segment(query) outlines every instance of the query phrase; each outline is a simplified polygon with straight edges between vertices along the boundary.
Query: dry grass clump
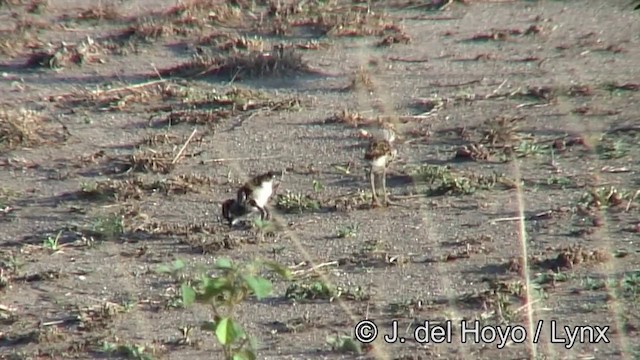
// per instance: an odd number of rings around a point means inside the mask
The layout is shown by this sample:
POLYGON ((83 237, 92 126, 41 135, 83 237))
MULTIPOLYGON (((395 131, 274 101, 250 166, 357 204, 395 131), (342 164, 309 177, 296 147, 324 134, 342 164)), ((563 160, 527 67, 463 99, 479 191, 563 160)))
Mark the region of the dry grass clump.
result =
POLYGON ((215 32, 202 37, 196 42, 202 46, 211 46, 218 50, 225 51, 236 51, 240 50, 259 51, 264 51, 264 42, 262 39, 255 37, 241 36, 236 34, 224 32, 215 32))
POLYGON ((288 49, 276 45, 272 51, 268 52, 254 51, 239 53, 235 53, 225 56, 197 56, 192 60, 169 69, 165 69, 160 72, 162 76, 175 76, 184 77, 205 76, 209 75, 225 77, 229 79, 238 80, 244 78, 266 77, 273 76, 281 76, 311 72, 311 70, 298 52, 294 49, 288 49))
POLYGON ((180 27, 169 21, 150 18, 145 18, 132 25, 122 32, 114 37, 117 40, 121 42, 132 41, 152 42, 158 39, 176 35, 181 35, 185 36, 195 32, 197 28, 184 26, 180 27))
POLYGON ((172 161, 173 155, 170 153, 160 153, 149 150, 147 151, 139 151, 129 156, 130 171, 136 172, 168 174, 172 171, 175 165, 172 161))
POLYGON ((103 61, 100 56, 105 50, 100 44, 95 42, 92 38, 88 37, 83 41, 76 44, 68 44, 62 43, 52 49, 39 51, 32 54, 26 61, 25 66, 29 68, 42 67, 52 69, 60 69, 72 64, 80 65, 88 63, 94 63, 103 61))
POLYGON ((39 40, 38 35, 39 31, 50 27, 50 25, 46 23, 36 21, 32 19, 19 17, 16 20, 12 29, 0 31, 0 55, 13 56, 21 55, 21 54, 30 49, 37 49, 42 47, 42 41, 39 40))
POLYGON ((272 5, 268 12, 273 32, 282 35, 289 33, 291 28, 298 27, 308 28, 320 35, 333 37, 354 36, 383 36, 392 33, 402 33, 401 29, 386 15, 382 12, 375 12, 359 7, 332 6, 330 3, 314 7, 303 7, 291 5, 287 7, 272 5))
POLYGON ((132 25, 109 39, 121 42, 137 41, 150 42, 163 38, 174 36, 178 36, 185 37, 202 32, 206 27, 210 27, 212 23, 233 25, 234 21, 238 20, 242 18, 242 13, 241 9, 219 1, 207 0, 199 0, 177 5, 165 11, 140 18, 132 25))
POLYGON ((241 3, 237 1, 232 1, 224 2, 217 0, 192 0, 194 1, 183 2, 171 8, 163 13, 163 17, 174 19, 185 19, 198 17, 213 21, 220 23, 228 23, 241 18, 243 10, 252 7, 247 3, 241 3))
POLYGON ((83 9, 73 15, 64 15, 61 20, 67 20, 72 19, 78 21, 113 21, 118 20, 122 18, 122 16, 114 4, 103 4, 100 1, 97 5, 87 9, 83 9))
POLYGON ((375 91, 375 85, 373 81, 369 72, 363 67, 359 67, 354 74, 351 81, 349 85, 342 90, 347 91, 364 91, 371 92, 375 91))
POLYGON ((41 144, 47 141, 43 130, 46 119, 43 115, 36 111, 22 108, 18 109, 4 108, 0 107, 0 148, 7 148, 12 149, 18 146, 32 146, 41 144))

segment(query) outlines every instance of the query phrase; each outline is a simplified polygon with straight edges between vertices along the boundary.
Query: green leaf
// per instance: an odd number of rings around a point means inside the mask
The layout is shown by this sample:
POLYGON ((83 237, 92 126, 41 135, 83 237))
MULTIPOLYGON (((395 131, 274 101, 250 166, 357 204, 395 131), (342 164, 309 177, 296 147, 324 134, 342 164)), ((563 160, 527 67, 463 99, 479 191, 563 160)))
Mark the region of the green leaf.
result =
POLYGON ((245 349, 244 349, 235 353, 232 358, 234 360, 254 360, 256 359, 256 355, 253 351, 245 349))
POLYGON ((172 264, 174 272, 175 271, 180 270, 184 268, 185 268, 186 265, 184 261, 180 259, 176 259, 172 264))
POLYGON ((184 307, 185 306, 189 306, 195 302, 196 298, 196 293, 194 289, 186 283, 183 283, 181 286, 182 299, 184 307))
POLYGON ((184 261, 180 259, 176 259, 171 265, 161 265, 156 268, 156 272, 161 273, 174 273, 185 268, 186 265, 184 261))
POLYGON ((170 273, 172 272, 171 268, 167 265, 161 265, 157 266, 155 271, 158 273, 170 273))
POLYGON ((277 262, 273 261, 265 261, 264 264, 267 268, 276 273, 282 277, 286 280, 291 280, 293 276, 291 270, 287 267, 277 262))
POLYGON ((244 275, 243 278, 249 287, 253 292, 259 300, 260 300, 266 297, 271 293, 272 289, 272 285, 270 281, 262 277, 258 276, 244 275))
POLYGON ((219 269, 231 269, 232 267, 232 263, 230 259, 226 258, 219 258, 215 263, 215 265, 214 266, 219 269))
POLYGON ((203 279, 202 289, 203 287, 203 292, 198 296, 198 300, 203 302, 207 302, 221 294, 230 287, 229 279, 225 278, 215 278, 207 277, 203 279))
POLYGON ((218 340, 222 345, 226 345, 234 343, 237 339, 242 337, 244 335, 244 331, 230 318, 226 317, 220 320, 216 325, 215 333, 218 340))

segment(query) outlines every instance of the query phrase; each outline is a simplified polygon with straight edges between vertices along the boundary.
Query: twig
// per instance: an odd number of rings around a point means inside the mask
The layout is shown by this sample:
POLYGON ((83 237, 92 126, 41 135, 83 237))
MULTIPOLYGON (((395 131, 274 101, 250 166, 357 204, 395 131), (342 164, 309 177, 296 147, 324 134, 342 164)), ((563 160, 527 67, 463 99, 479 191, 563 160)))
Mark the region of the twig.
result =
POLYGON ((316 271, 321 268, 334 265, 338 265, 340 263, 337 261, 331 261, 329 262, 321 263, 306 269, 298 270, 291 273, 295 275, 301 274, 307 272, 311 272, 316 271))
POLYGON ((105 94, 122 91, 125 90, 131 90, 152 85, 163 83, 169 80, 167 79, 163 79, 159 80, 155 80, 143 83, 132 85, 125 86, 102 91, 94 91, 92 92, 94 95, 105 94))
POLYGON ((473 80, 465 82, 459 83, 445 84, 441 84, 438 82, 434 83, 433 86, 442 87, 454 87, 465 86, 473 84, 479 83, 483 80, 481 79, 475 79, 477 80, 473 80))
POLYGON ((178 163, 177 162, 190 142, 196 133, 197 132, 197 128, 193 128, 195 129, 193 131, 180 150, 173 159, 172 164, 178 163))
POLYGON ((634 195, 629 201, 626 207, 625 211, 628 212, 631 206, 631 205, 636 198, 640 195, 640 190, 637 190, 634 195))
POLYGON ((64 323, 72 319, 66 319, 64 320, 58 320, 46 322, 41 323, 40 326, 45 327, 56 325, 59 325, 64 323))
POLYGON ((282 155, 271 155, 273 156, 252 157, 229 158, 219 158, 215 159, 203 160, 202 163, 220 162, 237 161, 257 160, 268 159, 278 158, 284 156, 282 155))
POLYGON ((485 96, 487 99, 493 96, 494 96, 499 93, 499 92, 502 88, 507 82, 507 79, 506 79, 490 94, 485 96))
POLYGON ((515 221, 523 220, 527 221, 528 220, 532 220, 546 216, 550 215, 553 211, 552 210, 549 210, 542 212, 527 217, 519 216, 513 217, 509 217, 494 219, 489 223, 494 224, 498 222, 515 221))
POLYGON ((455 20, 459 20, 463 19, 463 16, 432 16, 418 15, 416 16, 407 17, 403 17, 400 19, 409 20, 416 20, 435 21, 444 21, 455 20))
POLYGON ((640 131, 640 125, 631 125, 629 126, 624 126, 611 129, 607 131, 606 130, 606 134, 611 134, 619 132, 639 131, 640 131))
POLYGON ((429 62, 429 60, 428 58, 420 59, 413 59, 403 58, 391 56, 387 58, 389 59, 387 60, 393 61, 409 63, 420 63, 429 62))

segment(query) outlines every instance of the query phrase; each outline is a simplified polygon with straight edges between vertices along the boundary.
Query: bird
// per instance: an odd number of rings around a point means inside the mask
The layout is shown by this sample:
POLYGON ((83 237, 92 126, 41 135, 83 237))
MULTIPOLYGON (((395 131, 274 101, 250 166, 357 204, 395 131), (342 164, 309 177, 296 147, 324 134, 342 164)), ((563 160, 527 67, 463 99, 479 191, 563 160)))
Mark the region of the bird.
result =
POLYGON ((279 173, 270 171, 254 177, 245 183, 237 192, 237 196, 235 200, 236 206, 239 209, 243 207, 246 207, 251 210, 256 209, 261 213, 261 220, 271 220, 271 215, 267 206, 268 202, 272 196, 277 186, 274 186, 274 182, 279 173))
POLYGON ((384 196, 384 202, 386 206, 394 204, 388 198, 386 187, 386 170, 390 163, 396 159, 398 150, 394 148, 393 143, 396 137, 395 132, 392 126, 388 125, 383 129, 383 138, 372 138, 370 141, 364 157, 369 164, 370 185, 372 190, 372 205, 376 207, 381 205, 377 194, 375 178, 377 174, 381 179, 381 183, 384 196))
POLYGON ((225 200, 222 204, 222 215, 225 220, 227 220, 229 226, 233 226, 243 217, 249 214, 252 211, 243 203, 239 203, 236 199, 232 198, 225 200))

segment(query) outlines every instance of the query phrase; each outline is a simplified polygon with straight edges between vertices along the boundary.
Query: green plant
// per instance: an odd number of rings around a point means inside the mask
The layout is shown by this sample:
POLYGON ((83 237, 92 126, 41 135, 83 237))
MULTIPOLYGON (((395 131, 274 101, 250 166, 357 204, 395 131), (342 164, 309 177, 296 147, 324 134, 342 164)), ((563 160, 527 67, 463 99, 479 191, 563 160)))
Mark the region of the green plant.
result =
POLYGON ((294 193, 288 192, 285 194, 279 195, 277 201, 277 207, 283 211, 290 213, 301 213, 307 211, 312 211, 320 209, 320 203, 318 200, 314 199, 308 195, 300 194, 302 193, 294 193))
POLYGON ((313 180, 312 184, 313 188, 313 191, 316 193, 320 192, 324 189, 324 185, 320 182, 316 180, 313 180))
POLYGON ((49 249, 53 252, 59 251, 60 249, 59 240, 61 236, 62 232, 63 231, 59 231, 55 237, 52 236, 48 236, 43 242, 43 248, 49 249))
POLYGON ((343 228, 339 229, 337 235, 338 238, 342 238, 355 237, 359 228, 358 224, 353 224, 343 228))
POLYGON ((257 236, 259 241, 264 241, 264 236, 267 234, 272 234, 276 231, 276 227, 273 222, 267 220, 263 220, 258 218, 259 219, 255 219, 254 223, 257 229, 256 237, 257 236))
POLYGON ((182 284, 181 290, 184 305, 188 306, 196 302, 210 306, 213 316, 213 321, 206 321, 201 328, 216 335, 217 340, 222 347, 225 360, 251 360, 256 359, 256 344, 254 339, 248 335, 236 319, 235 311, 249 296, 255 296, 258 300, 263 299, 270 295, 272 291, 272 285, 269 280, 257 274, 260 269, 265 267, 273 272, 286 279, 292 277, 289 269, 271 261, 255 261, 243 266, 238 265, 226 258, 220 258, 214 265, 215 269, 219 271, 219 276, 201 275, 195 286, 186 282, 182 284))

